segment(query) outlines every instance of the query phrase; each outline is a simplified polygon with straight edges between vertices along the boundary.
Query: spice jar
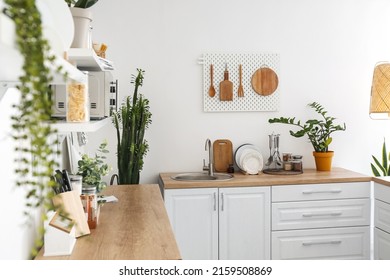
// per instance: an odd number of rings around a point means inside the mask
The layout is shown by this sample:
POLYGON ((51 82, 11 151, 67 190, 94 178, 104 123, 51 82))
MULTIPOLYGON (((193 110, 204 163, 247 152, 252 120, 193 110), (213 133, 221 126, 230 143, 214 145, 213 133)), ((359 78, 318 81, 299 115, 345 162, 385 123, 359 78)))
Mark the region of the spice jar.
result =
POLYGON ((90 104, 89 105, 88 84, 88 80, 87 77, 84 83, 74 81, 70 81, 67 85, 66 90, 66 118, 67 122, 88 122, 90 119, 90 114, 89 110, 90 104))
POLYGON ((291 161, 292 155, 291 153, 283 153, 282 156, 283 161, 286 162, 291 161))
POLYGON ((302 156, 300 155, 296 155, 292 156, 292 169, 295 171, 301 172, 303 171, 302 156))
POLYGON ((284 162, 283 163, 283 169, 286 171, 291 171, 293 166, 291 161, 286 161, 284 162))

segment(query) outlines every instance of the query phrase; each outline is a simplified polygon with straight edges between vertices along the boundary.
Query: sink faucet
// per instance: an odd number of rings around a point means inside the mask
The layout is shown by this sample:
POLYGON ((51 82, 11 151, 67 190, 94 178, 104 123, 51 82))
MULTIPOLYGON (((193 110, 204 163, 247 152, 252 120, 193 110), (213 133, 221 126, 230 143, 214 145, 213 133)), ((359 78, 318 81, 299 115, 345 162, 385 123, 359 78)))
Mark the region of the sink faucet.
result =
POLYGON ((209 139, 207 139, 205 143, 205 151, 209 150, 209 154, 208 165, 205 164, 205 160, 203 160, 203 170, 208 171, 208 175, 212 176, 214 175, 213 161, 213 157, 211 144, 211 140, 209 139))

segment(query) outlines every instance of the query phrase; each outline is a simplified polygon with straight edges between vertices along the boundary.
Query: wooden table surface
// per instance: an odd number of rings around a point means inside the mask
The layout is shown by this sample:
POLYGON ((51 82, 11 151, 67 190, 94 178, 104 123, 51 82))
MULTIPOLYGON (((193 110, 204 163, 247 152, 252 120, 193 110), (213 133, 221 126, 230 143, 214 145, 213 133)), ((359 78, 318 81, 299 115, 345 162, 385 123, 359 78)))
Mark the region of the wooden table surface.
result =
POLYGON ((177 244, 171 227, 159 188, 157 184, 152 185, 125 185, 111 186, 106 188, 103 193, 105 195, 113 195, 118 198, 118 202, 112 203, 106 203, 101 207, 99 223, 96 229, 92 229, 90 235, 79 237, 70 256, 43 257, 43 248, 35 259, 42 260, 47 260, 52 259, 63 260, 140 260, 181 259, 177 244))
POLYGON ((160 180, 163 184, 165 189, 215 187, 226 187, 249 186, 266 186, 285 185, 308 184, 335 183, 360 182, 368 182, 372 180, 372 177, 342 168, 333 167, 331 171, 317 171, 314 169, 304 169, 302 174, 286 175, 271 175, 263 173, 256 175, 246 175, 240 172, 236 172, 233 179, 225 181, 199 181, 195 182, 191 181, 184 182, 171 179, 171 176, 178 173, 160 173, 160 180))

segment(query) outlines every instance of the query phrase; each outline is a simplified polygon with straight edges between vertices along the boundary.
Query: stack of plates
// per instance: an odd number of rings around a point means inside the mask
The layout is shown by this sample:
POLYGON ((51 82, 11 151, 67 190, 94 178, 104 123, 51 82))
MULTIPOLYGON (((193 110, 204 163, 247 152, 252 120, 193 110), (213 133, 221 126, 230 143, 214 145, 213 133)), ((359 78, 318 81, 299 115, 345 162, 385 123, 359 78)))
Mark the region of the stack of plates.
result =
POLYGON ((258 174, 263 168, 263 158, 261 154, 260 149, 254 145, 250 144, 244 144, 237 148, 237 149, 235 153, 234 158, 236 165, 244 172, 251 175, 258 174))

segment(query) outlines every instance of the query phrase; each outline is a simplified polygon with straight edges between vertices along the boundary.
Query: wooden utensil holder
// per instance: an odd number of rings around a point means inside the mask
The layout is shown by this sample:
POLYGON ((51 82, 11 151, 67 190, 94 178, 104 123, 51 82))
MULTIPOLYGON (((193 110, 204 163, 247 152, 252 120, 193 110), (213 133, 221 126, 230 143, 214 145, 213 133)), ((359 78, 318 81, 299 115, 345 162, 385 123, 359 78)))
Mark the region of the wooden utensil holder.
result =
POLYGON ((75 223, 76 232, 75 233, 76 238, 81 236, 90 234, 90 229, 88 225, 87 218, 84 212, 81 200, 79 194, 75 191, 67 191, 69 192, 64 192, 54 196, 52 200, 55 207, 63 210, 75 223))

